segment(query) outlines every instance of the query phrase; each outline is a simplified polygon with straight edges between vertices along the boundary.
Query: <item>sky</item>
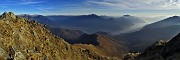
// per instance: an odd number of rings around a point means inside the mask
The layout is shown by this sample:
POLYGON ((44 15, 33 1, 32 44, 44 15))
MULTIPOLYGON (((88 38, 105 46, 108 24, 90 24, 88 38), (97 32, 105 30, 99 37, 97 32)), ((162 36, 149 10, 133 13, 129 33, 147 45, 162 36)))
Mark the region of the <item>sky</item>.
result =
POLYGON ((180 1, 178 0, 0 0, 0 13, 2 13, 5 11, 11 11, 16 13, 17 14, 33 14, 50 15, 74 15, 95 14, 102 15, 115 16, 119 16, 127 14, 139 16, 164 16, 175 15, 179 15, 180 9, 180 1))

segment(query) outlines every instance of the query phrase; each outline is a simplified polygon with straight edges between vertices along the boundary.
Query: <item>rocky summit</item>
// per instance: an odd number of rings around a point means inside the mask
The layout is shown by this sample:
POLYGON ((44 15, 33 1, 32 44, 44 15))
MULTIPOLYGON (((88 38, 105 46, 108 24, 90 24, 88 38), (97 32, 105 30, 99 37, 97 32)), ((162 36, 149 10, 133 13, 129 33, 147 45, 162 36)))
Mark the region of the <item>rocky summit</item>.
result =
POLYGON ((15 14, 11 12, 4 12, 0 17, 0 60, 103 60, 116 59, 114 58, 108 57, 98 54, 92 50, 84 49, 80 47, 74 46, 66 42, 61 38, 54 35, 49 31, 45 28, 45 25, 38 23, 34 21, 30 21, 24 18, 17 16, 13 15, 15 14))

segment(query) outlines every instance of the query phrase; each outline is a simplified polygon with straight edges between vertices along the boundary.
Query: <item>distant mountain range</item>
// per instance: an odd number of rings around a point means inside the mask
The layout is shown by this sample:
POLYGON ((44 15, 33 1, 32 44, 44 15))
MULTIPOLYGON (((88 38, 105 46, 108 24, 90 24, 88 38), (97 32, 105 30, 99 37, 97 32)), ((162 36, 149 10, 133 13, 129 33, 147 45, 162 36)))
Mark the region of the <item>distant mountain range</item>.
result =
POLYGON ((55 15, 50 16, 34 15, 22 14, 24 15, 19 15, 25 18, 32 19, 44 24, 46 24, 54 27, 63 28, 78 30, 80 30, 87 33, 94 33, 100 31, 108 32, 112 33, 116 33, 117 34, 118 32, 128 28, 131 26, 135 25, 137 23, 144 23, 144 21, 136 17, 134 17, 129 15, 125 15, 119 18, 115 18, 106 16, 99 16, 95 14, 88 15, 72 16, 65 16, 61 15, 53 16, 55 15))
POLYGON ((42 15, 33 15, 23 14, 21 15, 17 15, 25 18, 26 18, 30 20, 33 20, 38 22, 44 24, 52 26, 56 24, 56 23, 52 21, 46 17, 42 15))
POLYGON ((128 40, 130 44, 133 44, 131 45, 133 49, 131 50, 136 50, 140 51, 145 50, 143 49, 150 45, 156 41, 160 40, 164 40, 166 41, 170 39, 178 33, 180 32, 180 17, 178 16, 172 16, 174 17, 170 17, 166 19, 150 24, 145 26, 139 31, 138 31, 131 33, 123 35, 125 36, 126 39, 127 37, 127 42, 128 40))

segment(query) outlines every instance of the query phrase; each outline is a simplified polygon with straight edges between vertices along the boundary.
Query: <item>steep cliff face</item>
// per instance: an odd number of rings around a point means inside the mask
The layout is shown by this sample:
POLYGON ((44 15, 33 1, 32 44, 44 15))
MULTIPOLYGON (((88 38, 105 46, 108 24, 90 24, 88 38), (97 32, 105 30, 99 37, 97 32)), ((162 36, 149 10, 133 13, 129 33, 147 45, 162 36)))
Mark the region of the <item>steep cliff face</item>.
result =
POLYGON ((11 12, 7 13, 4 13, 4 14, 0 16, 1 20, 0 18, 0 59, 3 60, 9 60, 7 59, 14 60, 102 60, 112 59, 109 57, 110 58, 105 58, 105 56, 102 56, 93 51, 82 48, 75 46, 73 46, 65 42, 63 39, 53 35, 48 30, 43 27, 45 26, 34 21, 29 21, 23 18, 16 16, 11 12))

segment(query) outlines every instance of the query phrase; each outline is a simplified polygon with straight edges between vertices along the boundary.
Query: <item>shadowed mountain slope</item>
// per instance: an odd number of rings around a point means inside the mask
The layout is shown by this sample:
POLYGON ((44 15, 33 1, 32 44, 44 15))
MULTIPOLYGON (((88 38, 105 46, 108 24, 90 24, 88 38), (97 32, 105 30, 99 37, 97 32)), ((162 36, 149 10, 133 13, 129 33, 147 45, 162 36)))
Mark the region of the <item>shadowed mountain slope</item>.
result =
POLYGON ((128 47, 127 47, 125 42, 121 41, 118 41, 110 36, 112 35, 104 32, 98 32, 95 34, 87 34, 82 32, 78 30, 65 29, 61 28, 55 28, 57 29, 51 28, 49 27, 48 29, 52 31, 52 33, 56 34, 58 36, 63 38, 64 39, 68 39, 64 41, 66 41, 70 43, 76 45, 74 46, 79 46, 86 49, 95 51, 102 55, 114 57, 123 58, 128 51, 128 47))
POLYGON ((127 45, 126 47, 126 43, 122 41, 121 42, 117 42, 115 39, 105 35, 99 34, 94 34, 90 35, 86 34, 84 34, 79 38, 81 39, 78 39, 76 44, 74 45, 78 45, 80 42, 82 45, 80 45, 81 47, 86 48, 90 50, 94 49, 95 51, 96 49, 96 53, 97 52, 104 55, 113 57, 114 55, 114 57, 123 58, 128 51, 129 51, 127 45), (93 44, 95 46, 92 46, 88 47, 84 45, 84 47, 83 44, 89 44, 89 45, 93 44))

